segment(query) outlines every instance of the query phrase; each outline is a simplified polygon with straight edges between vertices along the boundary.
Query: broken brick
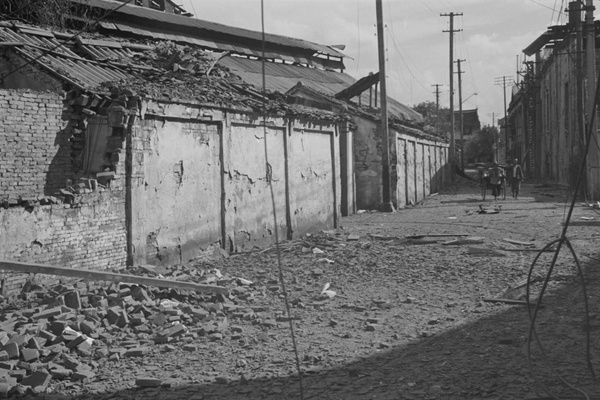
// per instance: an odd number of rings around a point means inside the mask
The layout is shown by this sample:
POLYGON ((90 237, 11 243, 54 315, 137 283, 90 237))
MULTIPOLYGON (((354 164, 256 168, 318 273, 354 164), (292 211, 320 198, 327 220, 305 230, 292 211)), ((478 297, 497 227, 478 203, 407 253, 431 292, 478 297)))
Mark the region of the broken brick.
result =
POLYGON ((21 353, 22 357, 25 362, 31 362, 39 359, 39 351, 35 349, 25 348, 26 349, 22 349, 21 353))
POLYGON ((162 384, 162 380, 158 378, 144 377, 142 378, 137 378, 136 381, 136 386, 141 387, 160 387, 162 384))
POLYGON ((124 355, 124 356, 129 357, 140 357, 145 355, 149 353, 149 348, 145 347, 136 347, 138 348, 133 348, 126 351, 124 355))
POLYGON ((8 354, 9 358, 13 359, 14 358, 19 358, 20 354, 19 347, 16 342, 9 342, 4 346, 3 350, 8 354))
POLYGON ((95 376, 94 372, 90 370, 80 370, 75 372, 74 372, 71 377, 72 380, 75 381, 91 382, 95 376))
POLYGON ((77 310, 81 308, 81 301, 79 291, 75 290, 64 294, 64 301, 66 306, 70 308, 75 309, 77 310))
POLYGON ((174 337, 180 335, 181 335, 186 332, 186 327, 182 324, 176 324, 160 332, 159 331, 159 336, 170 337, 174 337))

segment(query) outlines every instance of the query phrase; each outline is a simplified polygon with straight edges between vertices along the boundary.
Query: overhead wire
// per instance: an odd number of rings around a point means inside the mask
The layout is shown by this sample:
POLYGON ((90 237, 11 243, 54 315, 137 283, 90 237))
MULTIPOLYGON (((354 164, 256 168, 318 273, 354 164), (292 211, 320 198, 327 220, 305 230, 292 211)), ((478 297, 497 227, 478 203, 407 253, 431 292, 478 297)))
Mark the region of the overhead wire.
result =
MULTIPOLYGON (((394 25, 390 3, 390 1, 387 2, 388 9, 388 13, 390 28, 388 28, 386 24, 385 26, 389 36, 391 36, 392 42, 396 51, 402 62, 405 66, 411 76, 417 84, 427 91, 429 91, 429 87, 423 84, 421 80, 415 76, 415 75, 407 60, 404 57, 403 53, 406 52, 406 56, 410 59, 409 53, 401 50, 395 39, 395 34, 394 25)), ((421 71, 421 74, 425 81, 427 80, 421 71)), ((409 82, 409 87, 413 86, 409 82)), ((403 76, 401 73, 400 75, 402 78, 403 76)))
POLYGON ((289 323, 290 332, 295 358, 295 362, 299 380, 300 400, 304 400, 303 382, 298 349, 296 339, 288 294, 283 273, 278 227, 275 197, 273 188, 272 167, 269 162, 267 141, 268 136, 267 127, 266 104, 266 70, 265 27, 264 0, 261 0, 261 20, 262 42, 262 57, 261 61, 262 71, 262 95, 263 139, 266 173, 266 182, 269 187, 273 217, 275 244, 279 277, 283 295, 285 307, 289 323))
POLYGON ((357 22, 356 24, 357 28, 357 39, 358 47, 357 51, 358 51, 357 55, 356 66, 355 75, 359 75, 358 74, 360 63, 361 49, 361 45, 360 24, 360 1, 356 0, 357 22))
MULTIPOLYGON (((62 43, 58 43, 57 45, 48 49, 42 51, 40 55, 32 59, 27 61, 18 67, 6 73, 0 77, 0 82, 7 77, 44 57, 52 52, 58 48, 63 46, 62 43)), ((94 20, 94 23, 98 23, 104 19, 109 15, 132 2, 134 0, 125 0, 124 3, 113 9, 109 9, 105 14, 98 18, 94 20)), ((79 36, 85 32, 87 28, 82 28, 71 37, 71 40, 79 36)))

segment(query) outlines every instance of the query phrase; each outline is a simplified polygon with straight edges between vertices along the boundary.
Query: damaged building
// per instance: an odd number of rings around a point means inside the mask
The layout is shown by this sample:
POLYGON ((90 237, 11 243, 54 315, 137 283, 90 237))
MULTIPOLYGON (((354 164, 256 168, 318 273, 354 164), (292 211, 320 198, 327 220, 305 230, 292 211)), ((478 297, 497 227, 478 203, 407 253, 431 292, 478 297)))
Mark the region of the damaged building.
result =
MULTIPOLYGON (((276 232, 280 240, 289 240, 309 232, 339 227, 339 218, 362 208, 376 208, 381 198, 381 142, 372 85, 356 87, 356 81, 343 72, 343 54, 333 47, 267 34, 266 54, 267 91, 263 93, 256 79, 261 75, 259 34, 146 8, 116 3, 122 5, 112 20, 100 22, 100 33, 76 33, 52 30, 10 21, 0 22, 0 103, 2 127, 0 131, 0 242, 0 258, 90 269, 112 269, 134 264, 178 264, 219 249, 243 251, 274 242, 276 232), (278 224, 273 223, 271 188, 278 224)), ((392 100, 393 197, 398 206, 413 204, 442 187, 447 178, 447 143, 418 130, 420 115, 392 100)), ((25 279, 19 275, 5 275, 4 290, 16 288, 25 279)), ((103 9, 114 7, 115 1, 85 0, 86 5, 103 9)))

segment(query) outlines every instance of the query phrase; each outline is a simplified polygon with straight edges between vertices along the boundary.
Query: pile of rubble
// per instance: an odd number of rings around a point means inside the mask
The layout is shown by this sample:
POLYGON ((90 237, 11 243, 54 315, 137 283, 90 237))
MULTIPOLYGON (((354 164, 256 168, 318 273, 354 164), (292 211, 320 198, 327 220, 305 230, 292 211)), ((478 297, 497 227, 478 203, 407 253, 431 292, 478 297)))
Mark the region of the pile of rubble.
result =
MULTIPOLYGON (((243 307, 235 306, 230 294, 202 294, 174 289, 148 288, 133 284, 79 281, 71 284, 63 283, 48 289, 28 281, 18 299, 7 300, 0 317, 0 394, 24 393, 31 391, 40 394, 57 385, 67 386, 94 381, 98 369, 103 361, 116 361, 128 357, 140 357, 146 355, 154 345, 178 342, 185 346, 194 347, 193 340, 204 335, 210 341, 219 341, 229 332, 234 340, 241 330, 229 326, 227 313, 238 313, 243 307)), ((251 282, 240 278, 224 278, 218 270, 205 270, 177 266, 160 276, 178 280, 226 283, 233 287, 233 292, 242 296, 251 282)), ((159 386, 161 380, 141 378, 135 383, 139 386, 159 386)), ((150 267, 142 267, 133 272, 149 276, 158 276, 150 267)))

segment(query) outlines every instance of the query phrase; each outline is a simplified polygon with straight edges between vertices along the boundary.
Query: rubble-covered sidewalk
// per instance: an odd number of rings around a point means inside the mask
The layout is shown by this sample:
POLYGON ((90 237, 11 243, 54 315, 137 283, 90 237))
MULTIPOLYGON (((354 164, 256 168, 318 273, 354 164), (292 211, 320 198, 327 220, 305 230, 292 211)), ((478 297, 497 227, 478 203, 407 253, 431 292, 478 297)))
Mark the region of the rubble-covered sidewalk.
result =
MULTIPOLYGON (((0 390, 8 395, 25 394, 35 398, 138 399, 264 399, 301 398, 289 325, 292 318, 302 370, 304 398, 341 399, 533 399, 548 396, 535 382, 563 395, 575 395, 550 372, 550 365, 572 384, 596 394, 600 391, 586 369, 584 315, 580 278, 568 253, 561 253, 536 325, 544 350, 532 345, 531 368, 527 362, 525 341, 529 328, 524 281, 536 252, 559 235, 565 208, 565 191, 555 187, 527 184, 520 200, 481 201, 476 187, 465 183, 413 207, 390 214, 366 212, 344 219, 340 230, 306 236, 279 246, 292 316, 286 315, 275 248, 263 248, 242 254, 210 253, 188 264, 166 268, 138 267, 126 273, 227 287, 229 293, 217 295, 106 282, 77 281, 42 287, 31 281, 17 298, 4 298, 0 326, 0 390)), ((590 222, 575 224, 568 234, 585 268, 592 317, 598 314, 598 245, 600 235, 590 222)), ((537 294, 552 253, 544 253, 534 274, 532 292, 537 294)), ((594 207, 578 204, 573 221, 597 221, 600 217, 594 207)), ((597 326, 592 322, 592 353, 598 354, 597 326)))

